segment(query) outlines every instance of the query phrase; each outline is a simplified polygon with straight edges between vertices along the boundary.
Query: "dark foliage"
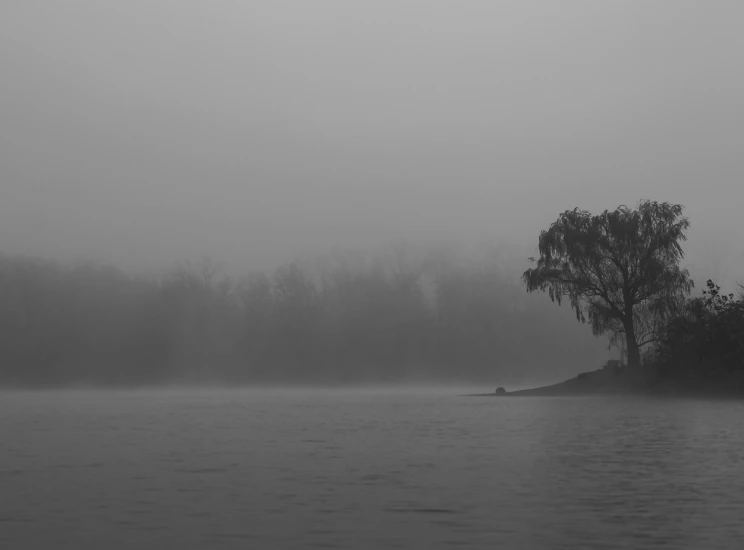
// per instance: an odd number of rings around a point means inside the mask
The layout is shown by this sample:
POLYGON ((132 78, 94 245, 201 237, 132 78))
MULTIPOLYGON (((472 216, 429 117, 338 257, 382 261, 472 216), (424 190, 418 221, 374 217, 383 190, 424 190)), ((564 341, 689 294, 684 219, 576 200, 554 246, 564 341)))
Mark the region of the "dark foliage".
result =
POLYGON ((688 301, 684 311, 670 323, 664 337, 650 358, 649 364, 656 367, 659 381, 663 383, 669 381, 689 389, 706 389, 741 393, 744 388, 744 297, 721 293, 720 287, 709 280, 702 296, 688 301))

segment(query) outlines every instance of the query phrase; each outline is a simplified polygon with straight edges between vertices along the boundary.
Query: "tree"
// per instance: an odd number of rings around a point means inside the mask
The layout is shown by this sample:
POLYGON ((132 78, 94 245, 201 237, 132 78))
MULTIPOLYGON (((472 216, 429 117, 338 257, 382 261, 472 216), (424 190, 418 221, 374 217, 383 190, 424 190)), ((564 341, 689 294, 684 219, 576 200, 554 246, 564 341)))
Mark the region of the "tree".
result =
POLYGON ((241 316, 237 297, 233 291, 233 282, 223 272, 223 266, 205 256, 195 264, 188 261, 179 264, 162 280, 161 289, 169 329, 171 362, 175 368, 183 369, 190 368, 190 375, 205 377, 216 375, 221 358, 235 355, 238 320, 241 316))
POLYGON ((593 216, 589 212, 577 209, 563 212, 547 231, 542 231, 539 237, 539 259, 529 258, 537 265, 524 272, 523 279, 528 291, 548 291, 551 299, 560 305, 564 297, 568 299, 580 322, 590 321, 594 335, 612 334, 611 344, 624 342, 630 372, 636 372, 640 365, 640 348, 659 339, 659 327, 678 311, 693 285, 687 270, 679 266, 684 255, 680 243, 685 240, 689 222, 682 214, 683 206, 646 200, 640 202, 636 210, 625 206, 593 216))

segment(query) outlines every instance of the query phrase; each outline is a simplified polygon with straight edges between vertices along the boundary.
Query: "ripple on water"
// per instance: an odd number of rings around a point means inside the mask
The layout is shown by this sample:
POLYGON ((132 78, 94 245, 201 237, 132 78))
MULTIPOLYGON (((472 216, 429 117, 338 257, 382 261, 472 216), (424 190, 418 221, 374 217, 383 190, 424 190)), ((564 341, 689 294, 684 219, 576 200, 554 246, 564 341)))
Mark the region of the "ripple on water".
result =
POLYGON ((744 405, 735 402, 574 399, 477 400, 439 394, 365 393, 363 398, 347 392, 155 392, 79 393, 74 398, 52 393, 13 396, 0 402, 0 428, 7 451, 0 456, 0 548, 158 547, 199 548, 417 548, 642 549, 663 546, 683 550, 739 548, 744 536, 744 479, 741 475, 744 405))

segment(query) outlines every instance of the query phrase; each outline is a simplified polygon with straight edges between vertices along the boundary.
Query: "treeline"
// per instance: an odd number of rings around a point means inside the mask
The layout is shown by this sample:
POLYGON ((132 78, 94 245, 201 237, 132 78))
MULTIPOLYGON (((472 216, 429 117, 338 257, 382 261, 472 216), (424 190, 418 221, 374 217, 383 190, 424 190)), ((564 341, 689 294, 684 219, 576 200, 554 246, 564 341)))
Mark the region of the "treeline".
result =
POLYGON ((706 288, 702 292, 702 296, 687 300, 681 314, 672 319, 663 332, 658 344, 649 351, 646 358, 647 365, 655 370, 656 382, 660 384, 671 383, 675 387, 691 391, 711 391, 717 393, 734 393, 741 394, 744 390, 744 286, 740 286, 738 295, 722 293, 720 287, 708 279, 706 288))
POLYGON ((185 262, 159 277, 136 277, 112 266, 87 262, 63 263, 19 256, 0 256, 0 385, 55 386, 83 383, 112 385, 181 382, 390 382, 411 379, 514 381, 543 374, 552 377, 594 366, 607 347, 569 319, 570 313, 527 294, 497 252, 490 250, 468 260, 446 252, 394 246, 373 254, 347 253, 283 265, 271 272, 255 272, 239 278, 228 277, 220 265, 206 258, 196 263, 185 262))

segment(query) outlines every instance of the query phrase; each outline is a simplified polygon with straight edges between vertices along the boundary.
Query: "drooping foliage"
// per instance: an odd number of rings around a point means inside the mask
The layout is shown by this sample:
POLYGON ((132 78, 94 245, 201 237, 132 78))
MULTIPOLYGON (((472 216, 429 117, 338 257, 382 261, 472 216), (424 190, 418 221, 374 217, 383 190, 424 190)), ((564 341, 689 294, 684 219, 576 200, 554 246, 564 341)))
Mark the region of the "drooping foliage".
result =
POLYGON ((523 279, 528 291, 548 291, 551 300, 561 303, 566 297, 580 322, 590 322, 594 335, 610 333, 612 343, 623 341, 627 349, 629 365, 638 366, 640 362, 639 348, 656 340, 663 325, 680 307, 693 285, 688 271, 679 266, 684 254, 680 243, 685 240, 689 222, 682 214, 683 206, 642 200, 635 210, 622 205, 614 211, 607 210, 596 216, 578 208, 563 212, 549 229, 541 232, 539 239, 539 256, 534 267, 524 271, 523 279))

